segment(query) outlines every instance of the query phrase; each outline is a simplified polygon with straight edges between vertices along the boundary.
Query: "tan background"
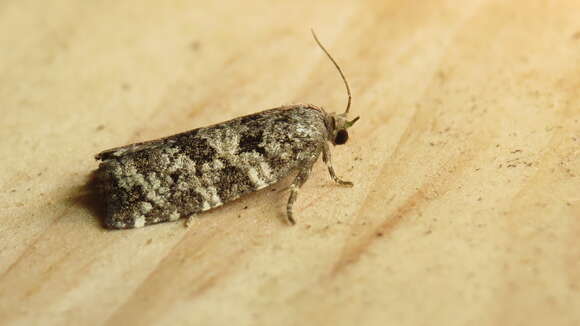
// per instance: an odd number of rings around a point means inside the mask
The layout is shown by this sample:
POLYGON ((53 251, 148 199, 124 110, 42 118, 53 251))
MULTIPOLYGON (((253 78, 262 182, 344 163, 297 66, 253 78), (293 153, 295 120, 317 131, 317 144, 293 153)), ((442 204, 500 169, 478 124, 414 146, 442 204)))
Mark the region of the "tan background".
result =
POLYGON ((101 324, 306 325, 580 325, 580 2, 576 1, 294 1, 53 1, 9 0, 0 2, 0 215, 0 324, 101 324), (356 183, 353 189, 334 186, 320 161, 300 194, 295 209, 299 225, 290 228, 282 222, 288 193, 263 191, 203 215, 189 230, 178 222, 116 233, 102 229, 85 184, 96 165, 94 154, 108 148, 167 135, 284 104, 307 102, 341 112, 345 103, 344 89, 336 72, 312 40, 308 28, 313 27, 349 76, 354 95, 353 112, 361 115, 348 144, 333 150, 337 174, 356 183))

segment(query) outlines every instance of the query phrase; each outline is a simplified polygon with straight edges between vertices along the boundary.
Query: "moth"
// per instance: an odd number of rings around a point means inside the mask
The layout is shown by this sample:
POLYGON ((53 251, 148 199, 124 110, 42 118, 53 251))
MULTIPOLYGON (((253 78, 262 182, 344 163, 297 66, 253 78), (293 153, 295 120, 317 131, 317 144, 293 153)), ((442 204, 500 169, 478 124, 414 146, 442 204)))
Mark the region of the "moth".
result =
POLYGON ((288 222, 293 225, 295 221, 292 208, 300 188, 308 179, 314 164, 321 155, 334 182, 341 185, 352 186, 351 182, 340 179, 334 171, 329 145, 344 145, 348 139, 348 129, 360 118, 348 119, 352 98, 349 85, 340 67, 312 31, 313 38, 337 69, 345 85, 348 97, 346 109, 343 113, 328 113, 321 107, 308 104, 288 105, 240 117, 221 123, 188 131, 160 139, 138 143, 106 150, 95 156, 100 162, 96 175, 100 196, 105 205, 104 225, 108 228, 115 229, 137 228, 163 222, 174 221, 186 217, 190 219, 200 213, 220 206, 228 202, 276 183, 286 176, 297 173, 289 188, 290 194, 286 208, 288 222))

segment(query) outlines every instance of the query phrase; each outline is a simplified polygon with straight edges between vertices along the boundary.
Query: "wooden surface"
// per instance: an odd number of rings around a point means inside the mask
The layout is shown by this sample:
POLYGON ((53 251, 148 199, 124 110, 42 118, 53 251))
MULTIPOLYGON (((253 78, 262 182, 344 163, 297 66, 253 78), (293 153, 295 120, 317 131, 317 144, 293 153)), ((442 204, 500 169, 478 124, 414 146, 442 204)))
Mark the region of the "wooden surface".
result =
POLYGON ((245 325, 580 325, 580 1, 557 1, 292 1, 50 1, 8 0, 0 3, 0 197, 0 323, 9 325, 152 324, 245 325), (290 228, 283 221, 287 192, 263 191, 206 214, 186 230, 180 222, 114 233, 103 229, 86 184, 97 164, 93 154, 108 148, 167 135, 284 104, 304 102, 323 106, 330 111, 343 111, 346 95, 337 73, 312 40, 308 30, 312 26, 345 70, 354 91, 353 113, 362 115, 347 145, 333 149, 336 173, 356 183, 353 189, 334 186, 320 161, 300 194, 295 209, 299 225, 290 228))

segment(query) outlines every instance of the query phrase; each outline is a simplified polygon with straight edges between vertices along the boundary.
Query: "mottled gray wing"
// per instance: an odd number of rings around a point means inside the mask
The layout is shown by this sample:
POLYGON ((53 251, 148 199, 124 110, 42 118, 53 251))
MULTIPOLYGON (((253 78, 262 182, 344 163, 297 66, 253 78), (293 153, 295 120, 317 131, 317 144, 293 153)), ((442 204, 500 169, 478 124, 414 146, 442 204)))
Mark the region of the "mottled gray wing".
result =
POLYGON ((113 148, 103 151, 96 155, 94 159, 101 160, 105 160, 113 158, 122 156, 126 154, 133 153, 138 151, 157 148, 162 146, 166 146, 171 144, 175 142, 174 138, 191 132, 195 132, 197 130, 191 130, 182 133, 159 139, 137 143, 127 145, 113 148))
POLYGON ((290 110, 270 110, 238 118, 219 124, 186 132, 158 140, 126 146, 106 151, 96 156, 102 161, 97 172, 100 180, 102 195, 107 207, 105 225, 111 228, 130 228, 168 221, 192 215, 220 206, 245 194, 261 189, 278 181, 302 164, 303 160, 318 157, 320 141, 324 141, 324 124, 317 111, 300 107, 290 110))

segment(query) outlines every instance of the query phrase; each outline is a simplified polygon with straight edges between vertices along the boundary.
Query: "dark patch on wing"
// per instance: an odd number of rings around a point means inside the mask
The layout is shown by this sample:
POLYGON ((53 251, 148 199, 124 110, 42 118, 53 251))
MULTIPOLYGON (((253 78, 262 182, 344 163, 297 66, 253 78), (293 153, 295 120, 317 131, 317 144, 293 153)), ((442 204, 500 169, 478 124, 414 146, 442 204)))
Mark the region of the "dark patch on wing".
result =
POLYGON ((178 143, 182 143, 183 142, 188 143, 195 140, 197 136, 197 135, 202 128, 199 128, 188 131, 168 137, 167 139, 176 139, 174 140, 178 143))
POLYGON ((246 172, 239 168, 228 164, 221 172, 219 181, 215 185, 219 196, 224 203, 246 193, 253 191, 254 187, 246 172))
POLYGON ((291 117, 283 115, 275 119, 274 120, 275 123, 291 124, 291 117))
POLYGON ((182 152, 189 157, 192 161, 196 162, 196 165, 201 165, 205 163, 213 161, 216 156, 217 151, 209 144, 208 140, 201 138, 194 137, 187 140, 187 143, 179 145, 182 152))
POLYGON ((256 121, 262 118, 263 117, 259 114, 251 114, 253 115, 248 115, 241 118, 240 119, 240 123, 243 125, 248 124, 254 121, 256 121))
POLYGON ((173 183, 173 184, 177 184, 179 180, 180 173, 176 172, 172 172, 174 173, 170 173, 169 176, 171 179, 173 183))
POLYGON ((266 151, 263 147, 258 145, 263 141, 263 130, 251 130, 241 136, 239 144, 240 153, 246 152, 250 152, 254 151, 259 153, 265 155, 266 151))

